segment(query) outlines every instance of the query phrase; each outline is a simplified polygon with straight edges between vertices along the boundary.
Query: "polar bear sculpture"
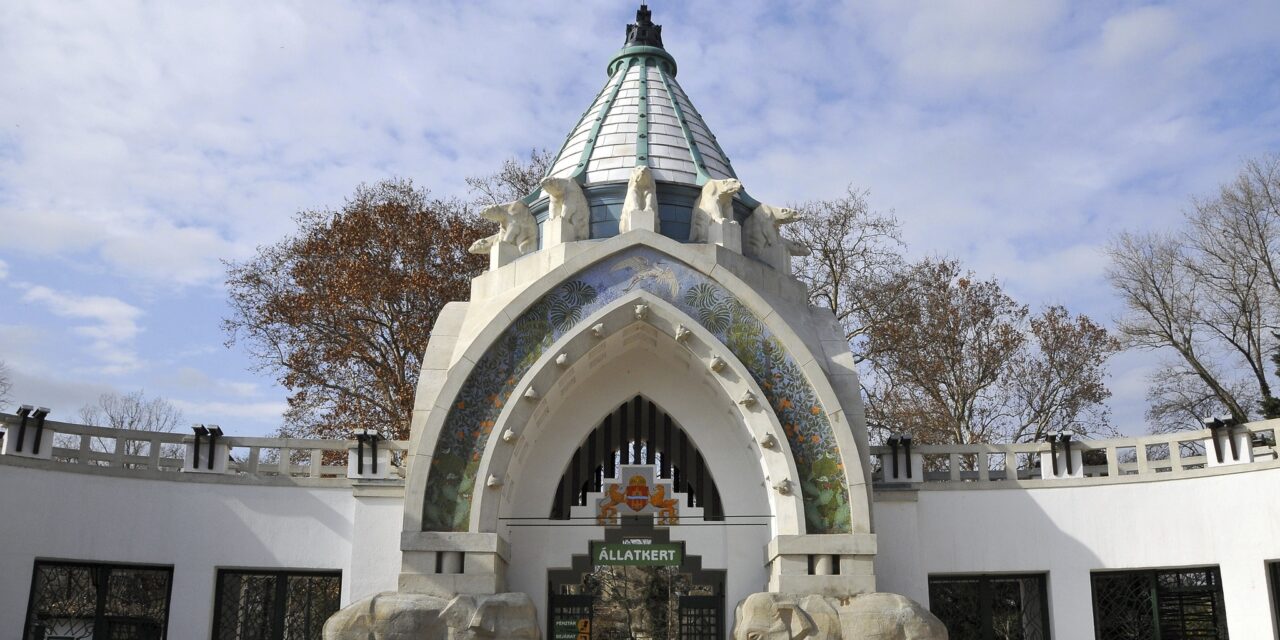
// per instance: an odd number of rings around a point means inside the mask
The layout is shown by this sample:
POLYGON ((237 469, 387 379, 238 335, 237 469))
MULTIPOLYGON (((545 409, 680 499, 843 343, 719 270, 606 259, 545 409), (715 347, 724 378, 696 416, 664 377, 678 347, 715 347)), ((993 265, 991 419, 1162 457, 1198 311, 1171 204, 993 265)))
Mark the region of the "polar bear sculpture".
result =
POLYGON ((766 263, 778 270, 790 272, 790 257, 809 255, 809 249, 802 244, 785 238, 780 234, 781 226, 802 220, 802 216, 795 209, 778 207, 761 203, 753 212, 751 216, 747 218, 744 230, 746 255, 766 263))
POLYGON ((619 221, 619 233, 641 229, 659 233, 659 222, 656 187, 651 170, 646 166, 639 166, 634 169, 630 177, 619 221))
POLYGON ((575 180, 548 176, 541 181, 541 188, 549 195, 547 238, 544 238, 544 247, 565 242, 589 239, 589 218, 590 214, 588 202, 580 186, 575 180))
POLYGON ((692 212, 690 242, 706 242, 713 241, 710 230, 714 225, 738 227, 737 223, 734 219, 732 208, 732 197, 742 190, 742 184, 736 179, 709 180, 704 186, 692 212))
POLYGON ((536 222, 526 205, 519 201, 501 204, 488 207, 481 212, 481 216, 487 220, 499 224, 500 228, 497 237, 500 242, 514 245, 521 255, 531 252, 536 248, 537 236, 537 229, 536 222))

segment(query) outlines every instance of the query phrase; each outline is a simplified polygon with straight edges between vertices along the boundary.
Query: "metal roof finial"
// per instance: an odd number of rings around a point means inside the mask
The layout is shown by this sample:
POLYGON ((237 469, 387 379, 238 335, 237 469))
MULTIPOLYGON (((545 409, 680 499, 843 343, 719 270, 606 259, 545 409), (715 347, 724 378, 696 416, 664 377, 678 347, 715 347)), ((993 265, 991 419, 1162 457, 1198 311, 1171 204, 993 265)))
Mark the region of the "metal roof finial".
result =
POLYGON ((646 4, 642 3, 637 11, 635 23, 627 26, 625 47, 638 46, 651 46, 663 49, 661 34, 662 25, 655 25, 651 19, 651 12, 646 4))

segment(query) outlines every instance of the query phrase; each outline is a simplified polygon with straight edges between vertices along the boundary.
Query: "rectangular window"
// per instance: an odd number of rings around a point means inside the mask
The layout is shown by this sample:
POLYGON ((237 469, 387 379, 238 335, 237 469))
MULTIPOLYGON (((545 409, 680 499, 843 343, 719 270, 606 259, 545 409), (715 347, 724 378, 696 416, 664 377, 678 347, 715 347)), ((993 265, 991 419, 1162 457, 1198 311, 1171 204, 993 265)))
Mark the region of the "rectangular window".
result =
POLYGON ((1155 570, 1094 572, 1091 576, 1095 624, 1095 637, 1101 640, 1147 640, 1151 638, 1163 638, 1228 640, 1219 568, 1213 567, 1155 570))
POLYGON ((591 205, 590 210, 590 234, 592 239, 610 238, 618 234, 620 216, 622 208, 622 202, 591 205))
POLYGON ((240 570, 220 569, 218 573, 213 636, 214 640, 320 640, 324 622, 340 608, 341 572, 240 570))
POLYGON ((659 203, 659 229, 661 234, 675 240, 682 242, 688 242, 689 238, 692 207, 679 205, 659 203))
POLYGON ((1049 640, 1047 581, 1046 574, 979 574, 973 575, 929 576, 930 609, 947 627, 951 640, 1049 640))
POLYGON ((24 636, 28 640, 42 640, 59 637, 80 638, 117 638, 133 640, 161 640, 166 639, 173 570, 171 566, 160 566, 36 560, 24 636))

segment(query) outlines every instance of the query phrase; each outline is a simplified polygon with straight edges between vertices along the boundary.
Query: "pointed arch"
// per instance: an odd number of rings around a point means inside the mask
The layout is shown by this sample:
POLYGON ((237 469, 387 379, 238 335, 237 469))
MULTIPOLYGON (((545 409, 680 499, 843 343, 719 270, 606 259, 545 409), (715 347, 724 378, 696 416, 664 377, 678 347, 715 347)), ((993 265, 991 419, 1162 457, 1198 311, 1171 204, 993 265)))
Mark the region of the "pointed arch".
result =
MULTIPOLYGON (((446 381, 426 399, 425 422, 417 442, 406 507, 406 530, 476 530, 470 503, 476 495, 480 458, 493 439, 490 434, 532 365, 563 333, 574 330, 590 312, 637 291, 659 297, 710 334, 757 383, 761 401, 786 427, 783 439, 799 472, 794 488, 808 497, 808 533, 833 533, 869 529, 869 501, 858 437, 847 425, 861 416, 856 390, 836 393, 827 377, 828 359, 818 360, 786 319, 796 312, 774 307, 737 276, 720 266, 717 247, 681 245, 655 234, 636 232, 591 245, 548 271, 512 299, 482 329, 468 337, 469 346, 455 357, 446 381), (706 283, 714 295, 693 295, 693 286, 706 283), (595 281, 600 287, 569 289, 577 283, 595 281), (730 326, 723 324, 724 306, 729 306, 730 326), (433 506, 448 513, 431 513, 433 506), (852 405, 841 407, 841 397, 852 405), (472 384, 479 379, 489 386, 472 384)), ((850 371, 834 374, 857 380, 850 371)))

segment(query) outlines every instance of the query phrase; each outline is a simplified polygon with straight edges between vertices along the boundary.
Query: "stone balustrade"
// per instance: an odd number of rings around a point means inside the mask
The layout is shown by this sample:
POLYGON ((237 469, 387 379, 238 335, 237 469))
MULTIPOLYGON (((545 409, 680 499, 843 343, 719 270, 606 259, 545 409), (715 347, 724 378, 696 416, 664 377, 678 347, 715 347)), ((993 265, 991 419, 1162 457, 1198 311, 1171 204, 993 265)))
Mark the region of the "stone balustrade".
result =
POLYGON ((877 488, 953 489, 1050 486, 1152 481, 1238 472, 1251 469, 1280 467, 1276 445, 1276 433, 1280 428, 1280 419, 1237 425, 1230 434, 1222 430, 1201 429, 1165 434, 1102 440, 1076 440, 1067 445, 1044 442, 1008 444, 937 445, 910 445, 911 466, 906 463, 904 446, 877 445, 871 447, 872 478, 877 488), (1057 474, 1051 470, 1051 456, 1056 450, 1059 460, 1057 474), (1070 446, 1072 462, 1069 469, 1063 446, 1070 446), (1221 462, 1212 439, 1216 432, 1222 456, 1221 462), (893 460, 895 453, 898 457, 896 478, 893 460), (1236 446, 1231 448, 1228 436, 1236 439, 1236 446))
MULTIPOLYGON (((86 472, 193 481, 319 486, 350 486, 355 480, 348 478, 348 451, 358 449, 357 439, 316 439, 222 436, 217 443, 226 446, 228 457, 225 473, 182 473, 186 451, 195 437, 190 433, 129 430, 45 420, 43 430, 53 433, 51 456, 46 460, 16 455, 0 456, 0 463, 21 464, 86 472)), ((388 440, 378 443, 379 450, 390 451, 392 464, 391 481, 403 481, 403 456, 409 442, 388 440)), ((20 420, 18 415, 0 413, 0 426, 6 438, 15 437, 20 420)))
MULTIPOLYGON (((872 478, 877 488, 955 489, 1050 486, 1150 481, 1238 472, 1253 469, 1280 467, 1280 454, 1275 445, 1279 419, 1242 424, 1233 429, 1237 445, 1233 452, 1224 430, 1216 431, 1224 462, 1218 462, 1218 451, 1213 445, 1214 430, 1206 429, 1137 437, 1071 441, 1072 474, 1060 449, 1058 475, 1049 473, 1053 448, 1048 442, 1005 444, 943 445, 915 445, 910 448, 911 474, 907 470, 904 447, 871 446, 872 478), (892 456, 899 455, 898 477, 894 478, 892 456)), ((0 455, 0 463, 52 466, 76 471, 196 481, 319 486, 345 486, 362 480, 349 477, 347 452, 357 448, 357 439, 313 439, 224 436, 217 441, 230 451, 225 474, 181 474, 185 449, 193 440, 192 434, 117 429, 47 420, 42 428, 53 434, 51 456, 45 460, 0 455)), ((403 479, 403 458, 409 442, 385 440, 378 446, 392 454, 391 481, 403 479)), ((0 413, 0 428, 15 438, 19 416, 0 413)))

